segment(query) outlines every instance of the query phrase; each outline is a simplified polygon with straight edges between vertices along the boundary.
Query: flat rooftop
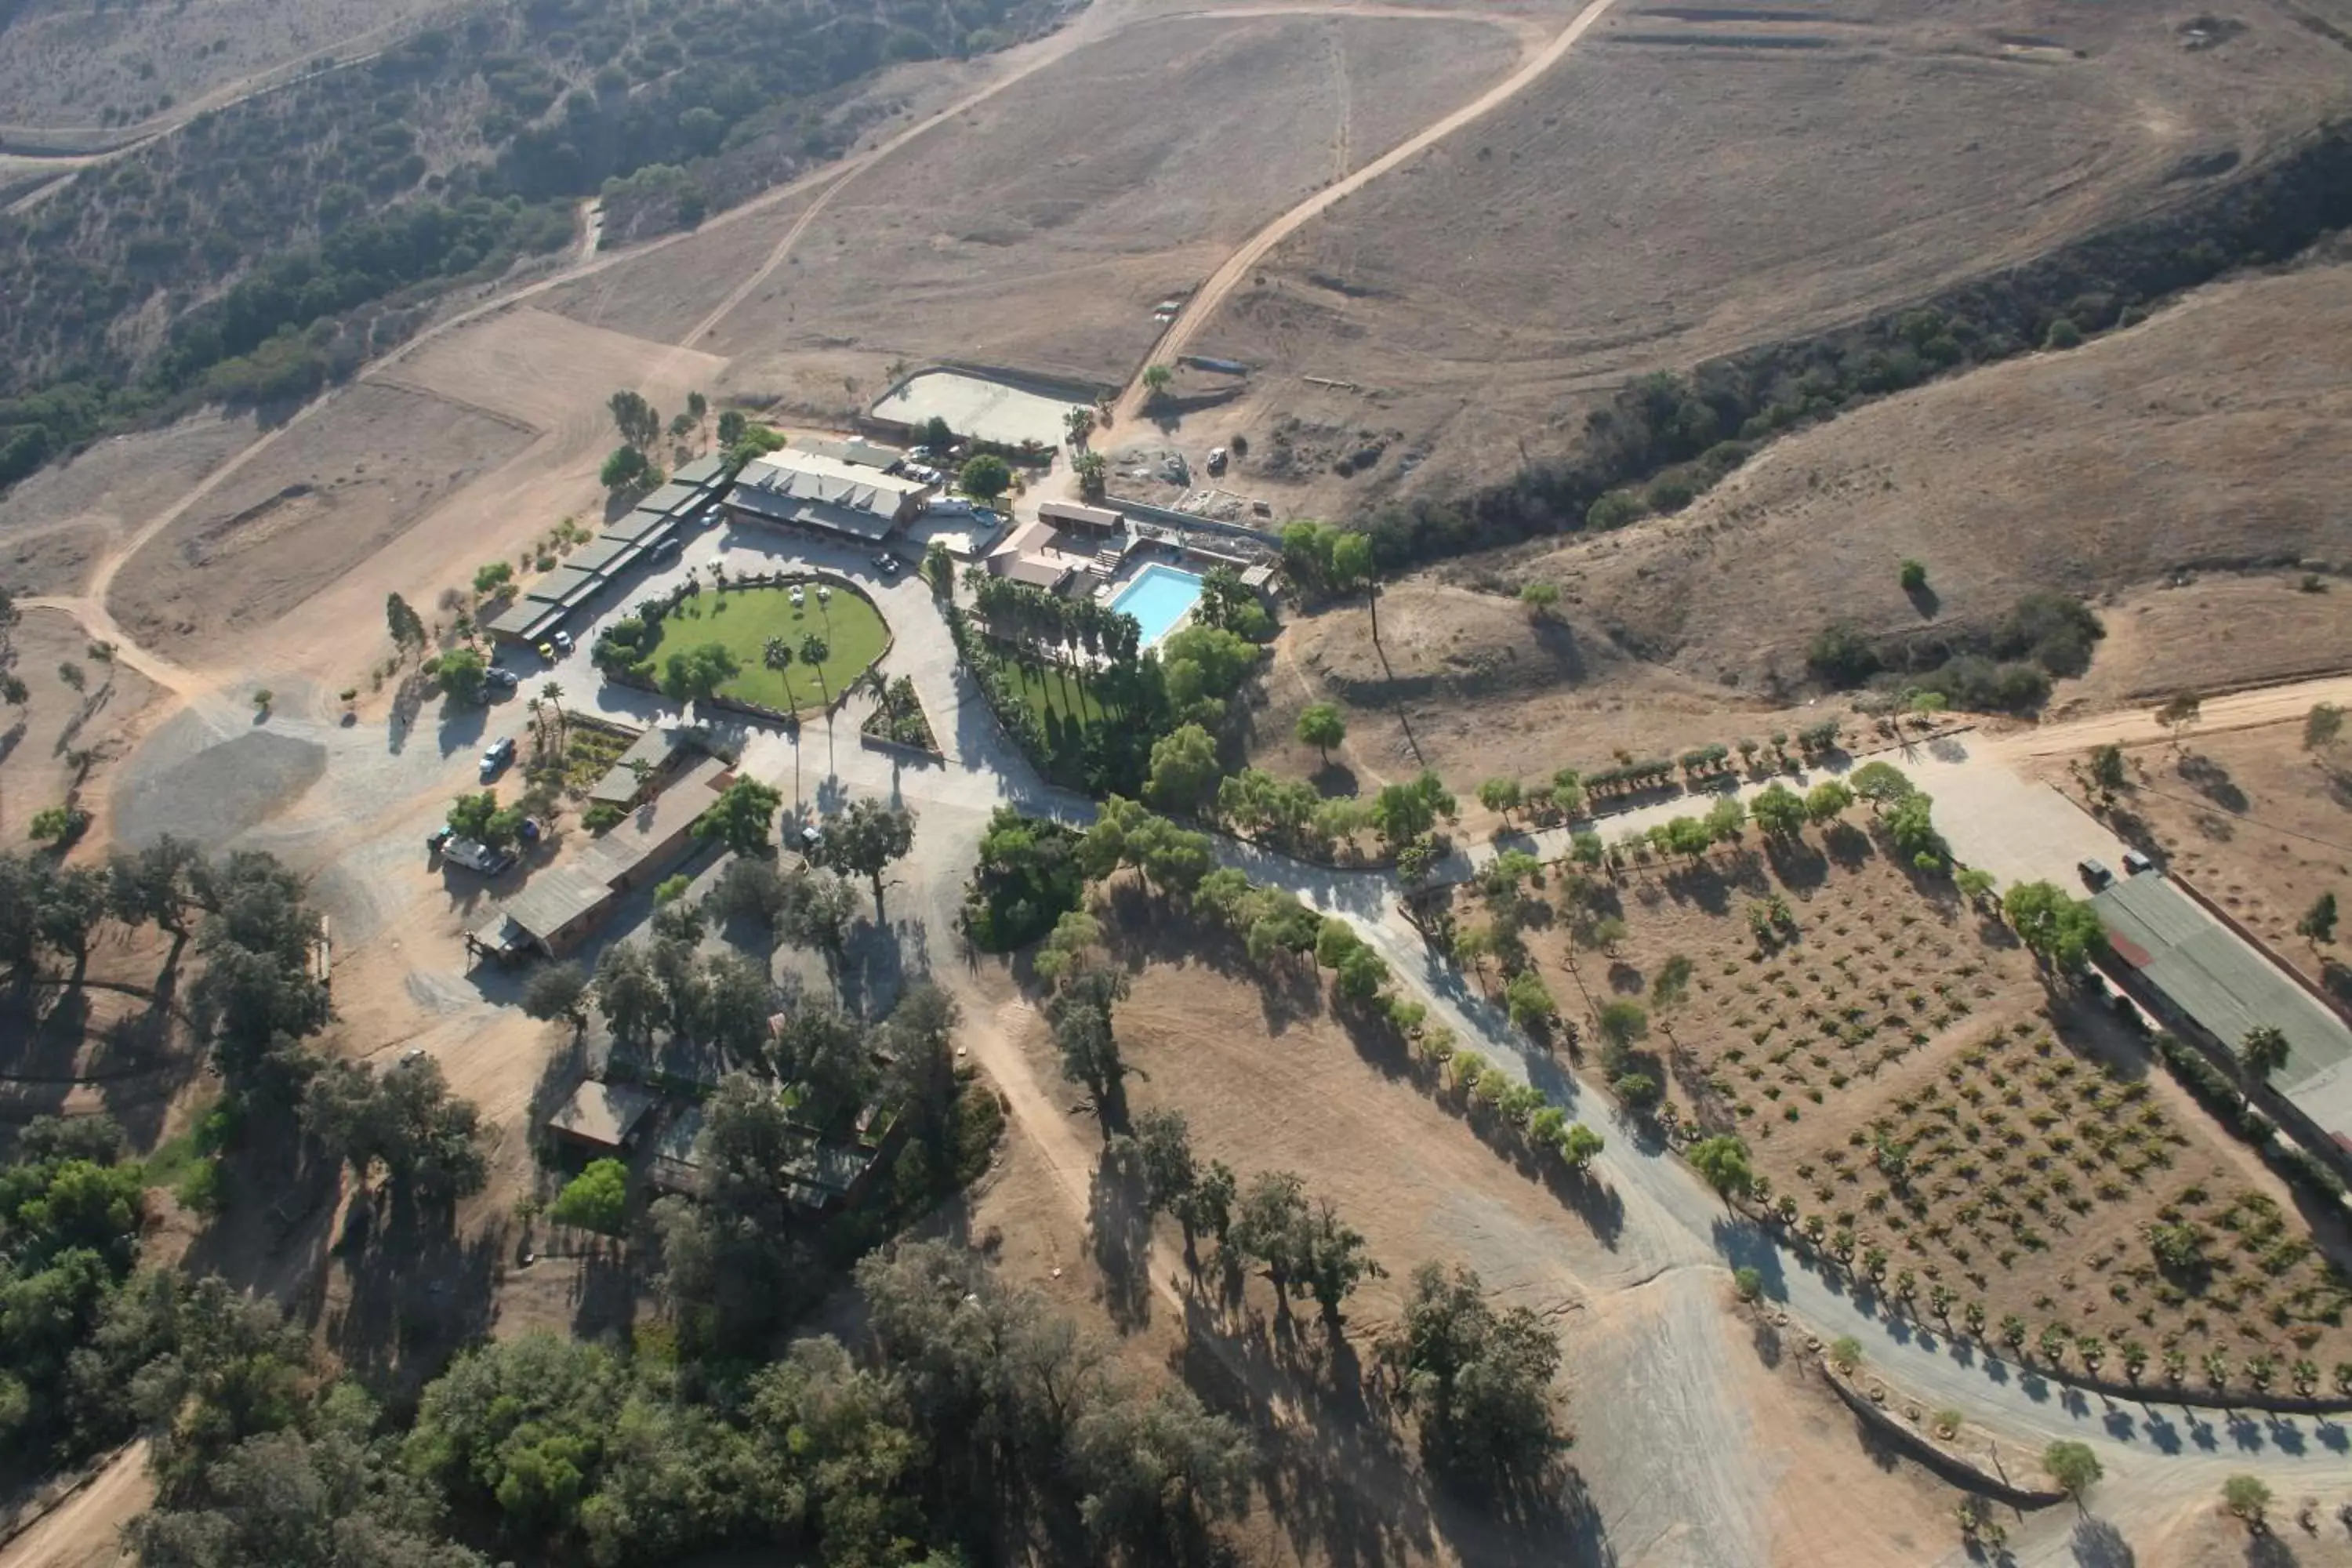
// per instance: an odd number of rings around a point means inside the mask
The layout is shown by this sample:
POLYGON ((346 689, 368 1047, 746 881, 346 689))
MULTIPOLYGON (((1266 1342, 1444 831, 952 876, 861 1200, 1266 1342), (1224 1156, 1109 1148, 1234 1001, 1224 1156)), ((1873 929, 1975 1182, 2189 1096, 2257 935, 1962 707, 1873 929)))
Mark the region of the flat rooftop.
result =
POLYGON ((549 1121, 549 1129, 599 1146, 616 1149, 623 1147, 648 1114, 659 1104, 659 1097, 653 1091, 632 1085, 616 1085, 585 1079, 549 1121))
POLYGON ((966 372, 934 369, 912 376, 873 406, 874 418, 911 429, 940 416, 957 435, 1016 447, 1031 440, 1050 448, 1062 442, 1066 435, 1065 419, 1069 411, 1087 405, 1087 399, 1049 394, 966 372))

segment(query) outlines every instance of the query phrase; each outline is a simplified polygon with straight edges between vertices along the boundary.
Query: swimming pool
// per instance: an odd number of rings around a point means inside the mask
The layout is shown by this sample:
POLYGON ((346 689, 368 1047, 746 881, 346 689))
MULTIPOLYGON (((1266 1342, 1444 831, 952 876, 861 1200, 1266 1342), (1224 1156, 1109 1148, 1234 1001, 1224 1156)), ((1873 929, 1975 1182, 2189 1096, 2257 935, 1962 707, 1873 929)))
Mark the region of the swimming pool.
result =
POLYGON ((1139 626, 1139 647, 1150 647, 1162 638, 1194 605, 1202 595, 1202 577, 1156 562, 1147 565, 1112 597, 1110 608, 1135 617, 1139 626))

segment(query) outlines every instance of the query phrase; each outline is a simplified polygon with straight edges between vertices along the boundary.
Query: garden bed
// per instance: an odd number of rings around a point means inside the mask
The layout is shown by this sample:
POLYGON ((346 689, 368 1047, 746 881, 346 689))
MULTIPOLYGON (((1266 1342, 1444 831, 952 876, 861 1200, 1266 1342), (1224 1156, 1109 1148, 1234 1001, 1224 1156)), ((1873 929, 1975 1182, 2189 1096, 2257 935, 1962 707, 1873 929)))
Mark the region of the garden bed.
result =
POLYGON ((910 678, 902 675, 884 687, 874 710, 861 724, 861 734, 866 738, 918 751, 937 758, 940 753, 937 740, 910 678))

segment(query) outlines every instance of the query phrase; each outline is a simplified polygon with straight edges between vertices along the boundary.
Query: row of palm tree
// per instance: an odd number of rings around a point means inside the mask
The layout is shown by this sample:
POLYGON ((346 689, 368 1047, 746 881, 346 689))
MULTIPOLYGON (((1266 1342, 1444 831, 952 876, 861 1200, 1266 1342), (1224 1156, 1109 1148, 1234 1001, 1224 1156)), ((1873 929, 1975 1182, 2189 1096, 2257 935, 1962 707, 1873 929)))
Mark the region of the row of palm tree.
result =
POLYGON ((823 635, 812 631, 801 637, 796 647, 782 636, 767 637, 763 645, 761 661, 764 667, 778 673, 782 679, 789 704, 797 710, 797 700, 793 693, 789 670, 796 656, 799 661, 815 671, 825 703, 829 708, 831 700, 823 667, 833 650, 823 635))

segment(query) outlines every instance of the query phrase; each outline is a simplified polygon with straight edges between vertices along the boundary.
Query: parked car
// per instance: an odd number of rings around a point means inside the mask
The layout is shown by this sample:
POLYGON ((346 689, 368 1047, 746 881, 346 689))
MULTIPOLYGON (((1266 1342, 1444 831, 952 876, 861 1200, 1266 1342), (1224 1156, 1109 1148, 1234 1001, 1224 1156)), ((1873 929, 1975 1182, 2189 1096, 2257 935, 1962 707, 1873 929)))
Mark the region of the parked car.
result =
POLYGON ((497 877, 518 864, 518 857, 510 850, 494 849, 475 840, 453 836, 445 844, 443 855, 446 863, 464 868, 485 877, 497 877))
POLYGON ((545 661, 551 664, 557 659, 556 651, 551 643, 542 641, 536 645, 536 650, 545 661))
POLYGON ((2122 858, 2126 877, 2136 876, 2155 870, 2156 867, 2150 858, 2137 849, 2127 849, 2122 858))
POLYGON ((1211 449, 1207 455, 1206 463, 1207 472, 1213 476, 1222 475, 1226 469, 1228 452, 1225 447, 1218 447, 1211 449))
POLYGON ((675 560, 681 554, 682 542, 673 536, 659 542, 648 552, 648 562, 658 563, 675 560))
POLYGON ((439 857, 455 831, 445 823, 429 833, 425 841, 429 858, 439 857))
POLYGON ((894 576, 899 569, 899 563, 896 557, 885 552, 877 555, 873 560, 874 566, 886 578, 894 576))
POLYGON ((552 634, 552 640, 559 650, 567 656, 573 650, 574 642, 571 635, 566 631, 559 629, 552 634))
POLYGON ((511 669, 494 666, 486 670, 484 679, 487 685, 501 690, 511 691, 519 689, 520 676, 511 669))
POLYGON ((2114 879, 2112 871, 2096 858, 2085 858, 2078 864, 2078 870, 2084 883, 2095 890, 2107 887, 2114 879))
POLYGON ((484 782, 492 779, 512 760, 516 752, 516 741, 509 735, 495 741, 485 750, 480 760, 479 775, 484 782))

